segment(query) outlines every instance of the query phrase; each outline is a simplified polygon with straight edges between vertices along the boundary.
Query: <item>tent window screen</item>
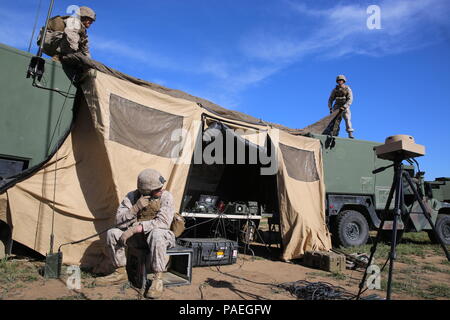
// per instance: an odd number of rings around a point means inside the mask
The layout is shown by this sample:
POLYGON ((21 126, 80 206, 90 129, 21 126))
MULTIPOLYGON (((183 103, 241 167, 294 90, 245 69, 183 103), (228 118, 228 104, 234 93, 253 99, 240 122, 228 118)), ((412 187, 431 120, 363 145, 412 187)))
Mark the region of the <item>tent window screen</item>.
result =
POLYGON ((314 152, 295 148, 290 146, 285 145, 280 143, 280 148, 286 167, 288 175, 292 178, 300 181, 307 182, 311 182, 318 181, 319 177, 314 156, 314 152))
POLYGON ((170 158, 172 151, 179 141, 172 141, 171 136, 173 131, 177 129, 182 129, 183 123, 183 117, 165 112, 142 105, 113 94, 110 95, 110 122, 109 139, 134 149, 147 153, 157 155, 163 157, 170 158))

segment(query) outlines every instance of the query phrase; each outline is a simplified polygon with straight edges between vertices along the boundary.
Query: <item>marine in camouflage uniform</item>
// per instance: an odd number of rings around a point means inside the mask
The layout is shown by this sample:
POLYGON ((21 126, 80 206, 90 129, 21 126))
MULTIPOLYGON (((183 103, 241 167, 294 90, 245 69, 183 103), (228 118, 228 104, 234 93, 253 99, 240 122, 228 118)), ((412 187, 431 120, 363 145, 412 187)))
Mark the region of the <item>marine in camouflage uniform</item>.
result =
MULTIPOLYGON (((91 58, 87 30, 96 19, 96 14, 90 7, 80 7, 76 15, 68 16, 58 16, 54 17, 49 20, 48 26, 43 46, 43 52, 52 57, 56 62, 60 60, 64 62, 65 57, 71 58, 71 55, 80 55, 91 58)), ((38 41, 38 46, 41 43, 43 35, 44 28, 42 28, 38 41)))
POLYGON ((345 121, 346 126, 346 130, 348 134, 349 138, 354 138, 353 134, 354 130, 352 126, 351 119, 351 114, 350 107, 353 101, 353 94, 351 88, 345 84, 347 78, 343 75, 340 75, 335 79, 338 84, 332 91, 329 98, 328 102, 328 106, 330 110, 330 113, 338 109, 342 110, 342 115, 345 121))
POLYGON ((150 169, 146 169, 138 176, 138 189, 127 194, 121 203, 116 214, 116 224, 123 223, 123 228, 114 228, 109 230, 107 234, 107 245, 106 252, 110 265, 117 270, 109 277, 115 280, 121 280, 125 278, 124 266, 126 266, 125 246, 140 247, 149 247, 149 267, 154 274, 152 283, 148 295, 152 298, 157 298, 161 296, 163 289, 162 274, 165 270, 168 260, 166 250, 175 246, 175 235, 170 229, 175 213, 172 193, 161 189, 165 181, 163 177, 156 170, 150 169))

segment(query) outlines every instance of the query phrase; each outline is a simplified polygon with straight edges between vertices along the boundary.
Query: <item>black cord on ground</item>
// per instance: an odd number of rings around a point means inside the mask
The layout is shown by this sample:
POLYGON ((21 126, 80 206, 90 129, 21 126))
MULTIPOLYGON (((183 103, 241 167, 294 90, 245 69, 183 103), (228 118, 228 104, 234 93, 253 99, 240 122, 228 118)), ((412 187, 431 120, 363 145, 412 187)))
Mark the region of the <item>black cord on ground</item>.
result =
POLYGON ((336 286, 326 282, 311 282, 304 280, 299 280, 299 281, 284 283, 277 286, 288 291, 299 299, 310 300, 352 300, 356 299, 356 295, 352 294, 342 287, 336 286))

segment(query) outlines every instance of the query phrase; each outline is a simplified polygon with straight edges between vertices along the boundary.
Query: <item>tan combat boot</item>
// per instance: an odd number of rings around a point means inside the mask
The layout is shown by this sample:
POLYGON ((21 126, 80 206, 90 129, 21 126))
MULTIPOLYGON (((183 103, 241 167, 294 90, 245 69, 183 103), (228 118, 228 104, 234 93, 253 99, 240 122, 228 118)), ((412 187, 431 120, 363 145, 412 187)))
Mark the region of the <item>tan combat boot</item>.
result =
POLYGON ((95 280, 95 284, 100 286, 105 285, 112 285, 120 283, 127 280, 127 276, 126 269, 125 267, 121 267, 117 269, 112 273, 106 276, 96 278, 95 280))
POLYGON ((153 299, 158 299, 162 296, 164 287, 163 285, 162 274, 163 273, 159 272, 154 274, 152 282, 147 294, 147 297, 153 299))

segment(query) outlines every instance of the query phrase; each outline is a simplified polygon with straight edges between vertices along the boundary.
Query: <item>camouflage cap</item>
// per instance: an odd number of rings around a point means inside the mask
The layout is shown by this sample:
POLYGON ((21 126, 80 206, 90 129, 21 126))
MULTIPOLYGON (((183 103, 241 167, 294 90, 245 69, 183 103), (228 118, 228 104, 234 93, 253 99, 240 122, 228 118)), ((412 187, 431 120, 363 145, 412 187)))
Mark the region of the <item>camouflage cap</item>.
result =
POLYGON ((87 17, 93 20, 94 22, 96 19, 96 13, 90 8, 85 6, 81 6, 83 7, 80 7, 80 17, 87 17))
POLYGON ((347 80, 345 76, 346 75, 338 75, 336 79, 336 82, 340 80, 344 80, 344 82, 347 82, 347 80))
POLYGON ((140 173, 138 177, 137 183, 137 187, 139 191, 143 194, 145 194, 158 189, 162 188, 162 187, 166 181, 158 171, 153 169, 146 169, 140 173))

